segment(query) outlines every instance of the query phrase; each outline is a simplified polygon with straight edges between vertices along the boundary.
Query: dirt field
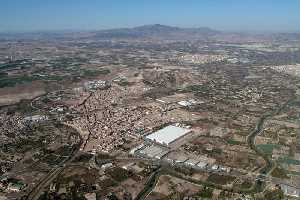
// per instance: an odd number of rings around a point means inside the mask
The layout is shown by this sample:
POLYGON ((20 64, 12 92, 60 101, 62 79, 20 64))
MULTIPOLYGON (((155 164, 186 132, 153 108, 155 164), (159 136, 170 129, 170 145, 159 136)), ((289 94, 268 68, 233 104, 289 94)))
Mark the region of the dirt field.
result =
POLYGON ((182 193, 183 193, 186 195, 191 195, 197 193, 200 189, 201 191, 201 187, 183 180, 181 179, 165 175, 164 175, 160 177, 158 182, 153 192, 159 193, 166 196, 172 195, 172 194, 177 192, 182 193))
POLYGON ((21 85, 15 87, 7 88, 1 88, 0 91, 0 106, 7 105, 9 105, 17 103, 21 100, 24 99, 32 99, 38 96, 45 94, 44 84, 43 84, 39 82, 32 82, 34 83, 21 85))

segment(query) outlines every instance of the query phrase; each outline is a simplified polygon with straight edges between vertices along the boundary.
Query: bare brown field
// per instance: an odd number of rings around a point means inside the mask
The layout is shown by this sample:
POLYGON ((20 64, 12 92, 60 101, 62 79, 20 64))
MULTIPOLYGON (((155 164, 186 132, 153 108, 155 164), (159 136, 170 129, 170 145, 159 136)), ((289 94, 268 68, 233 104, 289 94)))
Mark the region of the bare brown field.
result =
POLYGON ((0 88, 0 106, 9 105, 17 103, 23 99, 32 99, 38 96, 45 94, 45 86, 43 83, 39 82, 33 82, 30 84, 18 85, 14 87, 6 88, 0 88))

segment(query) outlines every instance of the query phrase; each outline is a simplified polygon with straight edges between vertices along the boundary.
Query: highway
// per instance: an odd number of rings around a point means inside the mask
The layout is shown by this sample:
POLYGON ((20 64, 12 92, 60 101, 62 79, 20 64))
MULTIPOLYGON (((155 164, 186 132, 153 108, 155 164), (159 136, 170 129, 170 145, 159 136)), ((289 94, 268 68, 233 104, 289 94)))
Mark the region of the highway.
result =
POLYGON ((155 170, 150 176, 147 181, 143 190, 139 193, 135 199, 136 200, 142 200, 146 199, 148 195, 152 192, 156 185, 161 174, 161 169, 159 168, 155 170))

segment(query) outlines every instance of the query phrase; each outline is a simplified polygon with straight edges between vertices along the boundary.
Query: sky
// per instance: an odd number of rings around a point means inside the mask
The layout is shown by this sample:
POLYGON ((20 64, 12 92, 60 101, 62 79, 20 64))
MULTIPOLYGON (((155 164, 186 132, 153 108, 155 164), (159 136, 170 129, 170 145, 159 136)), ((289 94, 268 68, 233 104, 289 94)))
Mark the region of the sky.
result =
POLYGON ((96 30, 125 27, 132 27, 150 24, 160 24, 183 27, 208 27, 225 31, 300 31, 300 0, 0 0, 0 32, 29 31, 47 31, 70 30, 96 30))

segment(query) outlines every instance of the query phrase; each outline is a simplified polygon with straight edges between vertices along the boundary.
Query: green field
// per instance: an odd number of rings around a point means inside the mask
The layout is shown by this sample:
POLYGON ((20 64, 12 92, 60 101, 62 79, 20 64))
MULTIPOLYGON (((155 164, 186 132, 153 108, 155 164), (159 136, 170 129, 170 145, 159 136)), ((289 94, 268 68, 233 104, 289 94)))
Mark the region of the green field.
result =
POLYGON ((227 143, 233 145, 239 145, 243 143, 238 141, 237 141, 233 139, 229 139, 228 138, 227 143))
POLYGON ((295 160, 288 157, 282 157, 278 159, 278 162, 286 164, 300 165, 300 160, 295 160))
POLYGON ((110 70, 108 69, 101 69, 95 70, 87 69, 83 69, 82 71, 82 75, 86 77, 93 77, 101 75, 105 75, 110 73, 110 70))
POLYGON ((0 88, 7 87, 13 87, 18 84, 30 83, 37 80, 54 81, 64 80, 62 79, 65 77, 52 75, 51 76, 43 77, 36 76, 20 75, 21 76, 7 77, 8 76, 2 77, 0 75, 0 88))
POLYGON ((288 171, 288 174, 296 176, 300 176, 300 172, 290 171, 288 171))
POLYGON ((256 146, 260 151, 267 155, 271 156, 273 152, 273 151, 276 147, 277 149, 280 148, 280 145, 276 144, 260 144, 256 146))
POLYGON ((0 78, 0 88, 3 87, 12 87, 16 85, 16 84, 20 84, 24 83, 31 82, 34 80, 35 80, 35 78, 30 76, 20 76, 18 77, 8 77, 0 78))
POLYGON ((300 101, 293 101, 293 103, 292 101, 290 105, 293 106, 300 107, 300 101))

